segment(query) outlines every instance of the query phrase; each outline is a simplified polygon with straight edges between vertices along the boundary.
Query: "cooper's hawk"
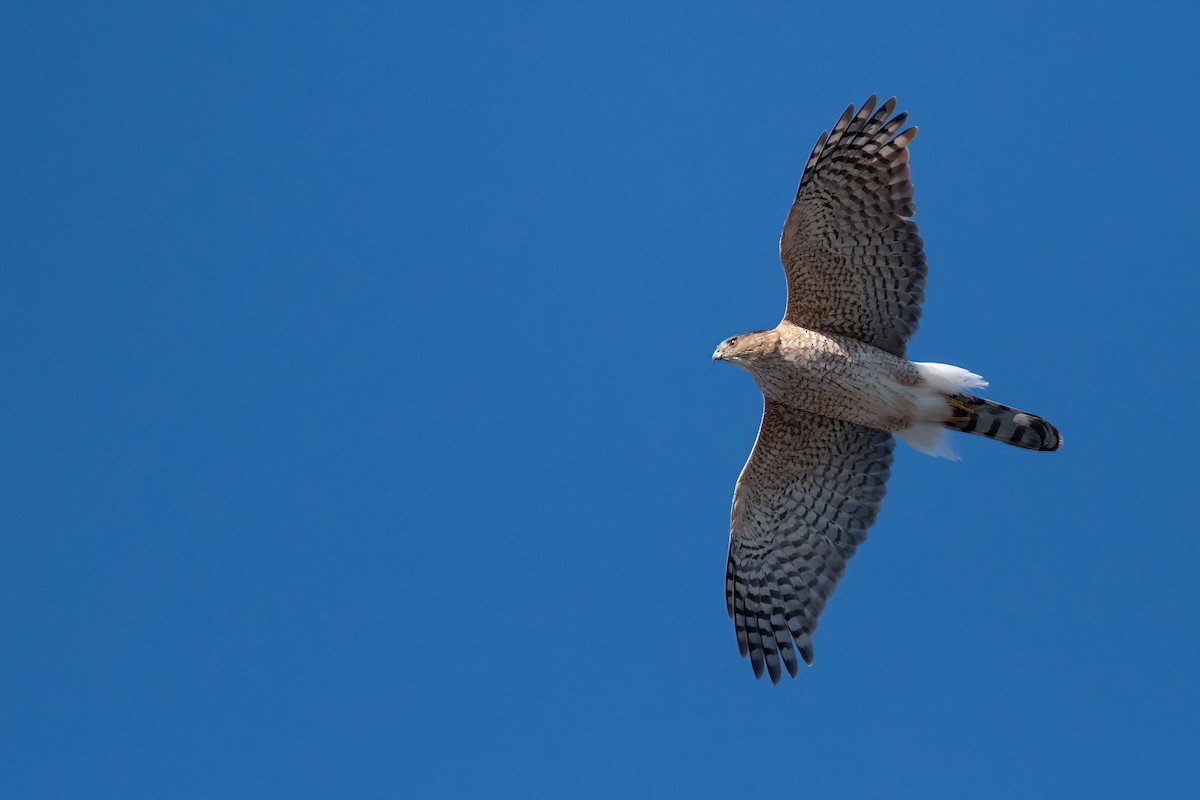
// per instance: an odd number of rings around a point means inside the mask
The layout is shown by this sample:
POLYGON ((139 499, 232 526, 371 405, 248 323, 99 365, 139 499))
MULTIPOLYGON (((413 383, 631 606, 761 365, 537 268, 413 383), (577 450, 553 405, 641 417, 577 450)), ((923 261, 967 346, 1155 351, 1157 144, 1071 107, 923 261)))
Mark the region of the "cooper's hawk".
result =
POLYGON ((947 428, 977 434, 1031 450, 1054 451, 1063 441, 1056 428, 1040 417, 977 397, 971 391, 988 385, 976 374, 946 364, 909 362, 904 345, 917 326, 926 272, 922 241, 913 222, 913 191, 907 162, 916 127, 900 131, 907 114, 893 115, 894 97, 877 109, 874 95, 857 110, 849 106, 830 132, 821 134, 808 160, 779 244, 789 294, 783 320, 774 328, 731 337, 720 344, 712 358, 734 363, 751 373, 764 395, 764 412, 757 440, 737 482, 732 507, 725 596, 742 656, 749 655, 756 678, 766 669, 774 683, 779 680, 781 663, 794 678, 798 670, 793 642, 807 664, 813 662, 812 636, 820 612, 879 510, 892 459, 893 433, 924 453, 954 457, 945 440, 947 428))

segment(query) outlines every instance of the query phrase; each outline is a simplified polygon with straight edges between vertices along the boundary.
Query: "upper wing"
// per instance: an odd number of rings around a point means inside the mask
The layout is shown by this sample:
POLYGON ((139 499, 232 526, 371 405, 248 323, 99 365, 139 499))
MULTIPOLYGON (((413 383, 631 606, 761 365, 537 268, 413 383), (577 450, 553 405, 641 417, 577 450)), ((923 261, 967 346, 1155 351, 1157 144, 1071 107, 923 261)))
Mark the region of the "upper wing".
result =
POLYGON ((926 264, 917 227, 909 218, 914 212, 913 189, 909 179, 908 146, 918 130, 913 126, 897 134, 908 115, 902 113, 888 121, 896 103, 893 97, 872 114, 877 100, 873 94, 856 113, 850 105, 829 134, 822 133, 804 169, 795 200, 785 222, 779 247, 789 291, 785 319, 807 328, 848 335, 903 357, 906 339, 915 331, 924 294, 926 264))
POLYGON ((737 483, 731 515, 731 532, 726 584, 727 608, 735 624, 738 646, 743 656, 749 654, 756 677, 761 676, 765 662, 773 683, 780 678, 780 659, 794 678, 798 669, 792 639, 807 664, 813 660, 811 635, 828 597, 879 511, 892 461, 893 440, 890 433, 805 412, 766 400, 758 438, 737 483))

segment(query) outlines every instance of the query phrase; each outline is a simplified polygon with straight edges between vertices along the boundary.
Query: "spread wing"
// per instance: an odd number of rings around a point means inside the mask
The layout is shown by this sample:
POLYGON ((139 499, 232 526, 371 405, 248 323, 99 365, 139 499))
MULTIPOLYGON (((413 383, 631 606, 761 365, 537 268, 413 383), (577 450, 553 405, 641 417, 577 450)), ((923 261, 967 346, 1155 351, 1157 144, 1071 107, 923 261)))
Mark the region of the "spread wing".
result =
POLYGON ((876 97, 872 95, 855 114, 853 105, 845 111, 831 132, 820 136, 806 164, 794 203, 786 219, 779 246, 787 282, 788 300, 784 319, 814 330, 848 335, 903 357, 906 342, 917 326, 927 273, 922 242, 910 217, 914 212, 913 188, 909 179, 908 146, 918 130, 913 126, 897 134, 908 115, 902 113, 888 120, 896 104, 893 97, 875 112, 876 97))
POLYGON ((750 656, 756 678, 762 675, 764 663, 773 682, 779 681, 781 660, 793 678, 798 672, 793 640, 807 664, 813 662, 811 635, 828 597, 879 511, 892 461, 893 438, 886 432, 813 414, 766 400, 758 438, 737 483, 731 515, 731 532, 726 584, 727 609, 734 620, 740 653, 750 656))

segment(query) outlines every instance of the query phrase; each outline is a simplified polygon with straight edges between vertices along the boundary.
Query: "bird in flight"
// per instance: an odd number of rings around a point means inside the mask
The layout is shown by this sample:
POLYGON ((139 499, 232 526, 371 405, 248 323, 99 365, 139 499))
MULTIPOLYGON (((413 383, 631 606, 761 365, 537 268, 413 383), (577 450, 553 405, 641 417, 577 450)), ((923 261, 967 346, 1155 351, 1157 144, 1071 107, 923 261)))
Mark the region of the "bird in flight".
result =
POLYGON ((974 392, 988 385, 980 376, 956 366, 908 361, 905 349, 920 317, 926 273, 923 243, 911 218, 914 210, 908 147, 918 129, 903 128, 907 114, 894 115, 895 97, 877 108, 874 94, 860 108, 848 107, 830 131, 820 136, 806 164, 779 243, 787 286, 787 303, 783 319, 775 328, 741 334, 722 341, 712 356, 748 370, 763 393, 764 407, 759 433, 734 490, 725 596, 741 655, 749 656, 756 678, 765 671, 777 683, 783 667, 795 678, 798 664, 793 646, 808 665, 813 659, 812 635, 823 607, 879 511, 891 465, 894 434, 923 453, 954 458, 945 436, 951 431, 971 433, 1034 451, 1057 451, 1063 440, 1055 427, 1041 417, 978 397, 974 392))

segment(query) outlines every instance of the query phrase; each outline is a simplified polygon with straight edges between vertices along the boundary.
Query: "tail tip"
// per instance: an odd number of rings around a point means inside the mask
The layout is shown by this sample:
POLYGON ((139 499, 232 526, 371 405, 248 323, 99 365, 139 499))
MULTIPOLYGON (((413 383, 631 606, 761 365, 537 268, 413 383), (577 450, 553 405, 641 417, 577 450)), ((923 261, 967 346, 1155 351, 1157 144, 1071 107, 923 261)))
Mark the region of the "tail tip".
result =
POLYGON ((1053 452, 1059 450, 1063 443, 1063 437, 1056 427, 1044 419, 1024 412, 1019 412, 1014 415, 1013 420, 1018 426, 1022 426, 1031 430, 1039 436, 1039 445, 1036 449, 1045 452, 1053 452))

